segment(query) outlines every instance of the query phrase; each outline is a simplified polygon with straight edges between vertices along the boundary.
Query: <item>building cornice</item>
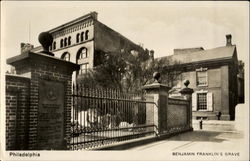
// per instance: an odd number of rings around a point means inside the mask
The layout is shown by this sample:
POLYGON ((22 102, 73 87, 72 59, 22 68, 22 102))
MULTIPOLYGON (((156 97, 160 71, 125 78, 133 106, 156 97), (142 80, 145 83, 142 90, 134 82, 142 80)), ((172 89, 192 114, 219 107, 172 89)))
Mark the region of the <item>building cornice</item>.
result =
POLYGON ((77 31, 78 31, 93 25, 95 20, 97 19, 97 14, 96 12, 92 12, 88 14, 71 21, 54 28, 48 31, 50 33, 51 33, 54 39, 71 33, 77 31))
POLYGON ((176 69, 179 70, 177 69, 184 70, 182 69, 191 70, 201 67, 216 67, 225 65, 229 65, 229 64, 233 63, 233 58, 231 57, 224 57, 226 58, 214 59, 206 60, 194 62, 186 63, 182 63, 178 64, 178 63, 174 65, 166 66, 166 70, 172 70, 176 69))
POLYGON ((54 28, 48 31, 48 32, 52 33, 60 30, 73 25, 78 23, 89 18, 94 18, 93 15, 92 11, 91 13, 85 15, 80 17, 68 22, 54 28))

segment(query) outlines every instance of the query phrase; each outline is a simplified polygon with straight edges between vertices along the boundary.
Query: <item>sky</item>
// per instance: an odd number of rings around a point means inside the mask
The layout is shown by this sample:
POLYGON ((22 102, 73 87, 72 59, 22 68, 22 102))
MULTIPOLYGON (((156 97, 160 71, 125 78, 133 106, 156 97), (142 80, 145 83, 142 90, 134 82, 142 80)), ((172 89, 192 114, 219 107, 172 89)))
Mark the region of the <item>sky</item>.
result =
POLYGON ((248 32, 249 19, 248 15, 249 3, 245 1, 237 2, 199 2, 149 1, 139 1, 135 2, 131 1, 76 1, 19 1, 1 1, 1 52, 2 60, 20 54, 20 42, 30 43, 36 46, 41 45, 37 42, 39 33, 43 32, 93 11, 98 12, 98 20, 105 24, 134 42, 138 44, 143 44, 143 47, 155 51, 155 57, 160 57, 173 54, 173 49, 178 48, 202 47, 205 49, 215 48, 226 44, 225 34, 232 34, 232 42, 237 45, 238 59, 244 60, 248 60, 249 48, 248 32))

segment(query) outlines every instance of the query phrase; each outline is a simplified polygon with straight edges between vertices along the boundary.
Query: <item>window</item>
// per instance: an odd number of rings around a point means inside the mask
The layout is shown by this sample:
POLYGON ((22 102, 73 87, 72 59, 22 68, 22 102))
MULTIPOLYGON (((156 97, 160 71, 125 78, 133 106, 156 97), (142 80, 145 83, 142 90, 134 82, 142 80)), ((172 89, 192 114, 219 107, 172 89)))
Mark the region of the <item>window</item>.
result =
POLYGON ((192 94, 192 111, 199 111, 197 110, 206 111, 213 111, 213 103, 214 105, 213 98, 213 93, 211 92, 200 90, 201 91, 197 91, 192 94))
POLYGON ((81 64, 80 67, 80 75, 85 74, 86 74, 89 67, 89 64, 87 63, 83 64, 81 64))
POLYGON ((84 32, 82 32, 81 35, 81 41, 85 40, 84 39, 84 32))
POLYGON ((65 40, 61 39, 60 44, 61 49, 64 45, 63 42, 65 40))
POLYGON ((207 110, 207 93, 197 93, 197 110, 207 110))
POLYGON ((197 71, 197 85, 200 86, 204 86, 208 85, 207 80, 207 68, 201 68, 195 71, 197 71))
POLYGON ((61 59, 68 61, 70 61, 70 53, 66 52, 62 54, 61 59))
POLYGON ((85 34, 85 40, 88 40, 88 36, 89 30, 87 30, 85 34))
POLYGON ((53 42, 53 48, 55 51, 56 47, 56 42, 53 42))
POLYGON ((71 36, 69 36, 68 39, 68 45, 71 45, 71 36))
POLYGON ((66 48, 67 44, 67 38, 65 38, 64 41, 64 45, 66 48))
POLYGON ((52 46, 49 46, 49 50, 51 51, 52 50, 52 46))
POLYGON ((87 48, 82 48, 81 50, 80 48, 77 59, 83 59, 88 57, 87 50, 87 48))
POLYGON ((79 32, 76 36, 76 43, 79 43, 80 36, 79 32))

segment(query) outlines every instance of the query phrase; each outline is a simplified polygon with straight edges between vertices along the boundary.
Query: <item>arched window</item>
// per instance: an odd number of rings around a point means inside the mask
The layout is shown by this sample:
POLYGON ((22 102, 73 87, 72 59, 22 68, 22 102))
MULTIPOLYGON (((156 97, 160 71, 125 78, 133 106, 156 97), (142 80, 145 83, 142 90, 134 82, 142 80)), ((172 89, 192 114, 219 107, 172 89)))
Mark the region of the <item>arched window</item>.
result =
POLYGON ((79 59, 83 59, 88 57, 87 48, 83 47, 85 48, 82 48, 78 51, 77 56, 77 61, 79 59))
POLYGON ((85 40, 88 40, 89 35, 87 34, 89 34, 89 30, 88 29, 85 33, 85 40))
POLYGON ((55 51, 56 47, 56 42, 53 42, 53 48, 55 51))
POLYGON ((67 38, 65 38, 64 41, 64 45, 66 48, 67 44, 67 38))
POLYGON ((79 43, 80 36, 79 32, 76 36, 76 43, 79 43))
POLYGON ((68 39, 68 45, 71 45, 71 36, 69 36, 68 39))
POLYGON ((64 41, 65 40, 61 39, 60 44, 61 49, 64 45, 63 43, 64 41))
POLYGON ((52 46, 49 46, 49 50, 51 51, 52 50, 52 46))
POLYGON ((68 61, 70 61, 70 53, 68 52, 66 52, 62 54, 61 59, 68 61))
POLYGON ((81 43, 84 39, 84 32, 82 32, 81 35, 81 43))

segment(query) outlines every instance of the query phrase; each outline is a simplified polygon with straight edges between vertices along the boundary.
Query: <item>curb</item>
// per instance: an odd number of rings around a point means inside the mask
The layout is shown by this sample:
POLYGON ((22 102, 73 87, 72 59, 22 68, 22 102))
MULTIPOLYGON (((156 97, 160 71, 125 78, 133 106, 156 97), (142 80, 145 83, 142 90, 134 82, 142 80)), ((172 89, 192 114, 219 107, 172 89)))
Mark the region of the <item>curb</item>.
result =
POLYGON ((134 147, 139 146, 145 145, 150 143, 163 140, 179 134, 186 132, 193 131, 193 128, 185 130, 184 130, 180 132, 174 133, 162 134, 158 136, 150 136, 146 138, 142 138, 131 140, 126 142, 122 142, 115 144, 108 145, 103 147, 92 149, 90 150, 126 150, 134 147))

